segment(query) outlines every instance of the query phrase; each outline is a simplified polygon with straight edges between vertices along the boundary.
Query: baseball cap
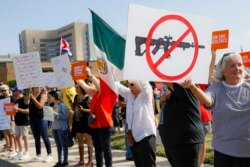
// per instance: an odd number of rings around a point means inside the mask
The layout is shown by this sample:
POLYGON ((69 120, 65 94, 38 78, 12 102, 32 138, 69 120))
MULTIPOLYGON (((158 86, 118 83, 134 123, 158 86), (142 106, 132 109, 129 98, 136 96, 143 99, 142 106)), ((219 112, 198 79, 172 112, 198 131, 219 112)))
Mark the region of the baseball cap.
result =
POLYGON ((19 87, 16 86, 9 89, 13 92, 22 92, 23 90, 17 88, 19 87))

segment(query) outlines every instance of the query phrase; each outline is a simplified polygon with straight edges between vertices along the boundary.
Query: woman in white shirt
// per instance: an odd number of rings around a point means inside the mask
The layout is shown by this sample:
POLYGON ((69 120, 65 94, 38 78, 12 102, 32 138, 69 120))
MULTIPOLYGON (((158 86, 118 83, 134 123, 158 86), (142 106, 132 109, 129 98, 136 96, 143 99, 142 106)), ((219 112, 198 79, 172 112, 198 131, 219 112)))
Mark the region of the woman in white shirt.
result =
POLYGON ((120 95, 126 99, 127 103, 127 110, 126 117, 128 125, 128 130, 127 135, 129 144, 130 144, 134 160, 136 166, 151 167, 156 166, 155 143, 156 129, 156 125, 154 115, 153 99, 153 95, 152 88, 149 82, 141 81, 129 81, 129 86, 128 88, 118 83, 116 83, 117 88, 120 95))

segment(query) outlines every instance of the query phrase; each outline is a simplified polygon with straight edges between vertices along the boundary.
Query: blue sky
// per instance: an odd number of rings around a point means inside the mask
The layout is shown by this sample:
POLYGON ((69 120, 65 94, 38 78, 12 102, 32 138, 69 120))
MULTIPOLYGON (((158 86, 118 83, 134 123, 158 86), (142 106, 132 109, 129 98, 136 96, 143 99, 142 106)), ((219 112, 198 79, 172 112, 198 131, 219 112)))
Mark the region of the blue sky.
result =
POLYGON ((120 34, 125 35, 126 33, 127 26, 128 4, 131 3, 145 6, 155 8, 195 15, 209 17, 214 20, 214 30, 230 29, 229 49, 220 51, 221 52, 233 51, 240 52, 241 44, 244 51, 250 51, 250 23, 249 19, 250 15, 250 0, 229 0, 225 1, 213 0, 208 1, 202 0, 1 0, 0 5, 0 18, 1 22, 0 39, 0 55, 4 55, 10 53, 19 53, 19 47, 18 34, 25 29, 46 30, 54 30, 76 21, 91 22, 91 15, 88 9, 89 8, 96 12, 100 16, 112 27, 120 34))

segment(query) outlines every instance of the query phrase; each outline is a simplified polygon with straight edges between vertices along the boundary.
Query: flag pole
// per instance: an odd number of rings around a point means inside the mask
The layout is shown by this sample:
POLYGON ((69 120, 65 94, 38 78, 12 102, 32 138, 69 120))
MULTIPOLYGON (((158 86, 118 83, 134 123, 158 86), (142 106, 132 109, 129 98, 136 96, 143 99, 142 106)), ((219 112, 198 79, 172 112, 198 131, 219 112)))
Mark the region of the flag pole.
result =
POLYGON ((60 57, 61 55, 62 47, 61 49, 62 45, 61 47, 62 42, 62 38, 61 36, 60 43, 60 49, 59 47, 60 51, 60 57))

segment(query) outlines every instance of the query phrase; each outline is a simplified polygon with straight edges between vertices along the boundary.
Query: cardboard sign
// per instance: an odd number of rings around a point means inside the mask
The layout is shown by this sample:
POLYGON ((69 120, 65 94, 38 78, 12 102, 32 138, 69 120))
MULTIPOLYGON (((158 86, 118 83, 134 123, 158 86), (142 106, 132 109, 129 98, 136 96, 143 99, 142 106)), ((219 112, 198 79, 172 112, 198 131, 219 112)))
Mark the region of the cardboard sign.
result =
POLYGON ((60 89, 69 87, 73 87, 74 85, 74 81, 72 80, 71 73, 71 67, 68 55, 67 54, 63 54, 65 55, 55 57, 51 59, 52 64, 54 73, 57 83, 57 88, 60 89))
POLYGON ((44 83, 42 79, 42 69, 40 60, 40 56, 38 52, 33 52, 31 53, 27 53, 19 55, 14 56, 13 58, 13 62, 15 73, 17 84, 18 88, 23 89, 34 87, 43 87, 44 85, 44 83))
POLYGON ((223 49, 228 48, 229 34, 229 30, 222 30, 218 31, 214 31, 212 34, 212 43, 211 48, 212 50, 223 49))
POLYGON ((45 72, 47 73, 43 73, 43 78, 45 86, 52 88, 57 87, 57 83, 56 78, 54 72, 45 72))
POLYGON ((6 115, 4 108, 4 104, 6 103, 10 103, 10 98, 8 97, 9 98, 1 99, 0 102, 0 130, 3 130, 10 129, 10 116, 6 115))
POLYGON ((52 107, 48 106, 44 106, 43 108, 44 114, 44 118, 43 119, 45 120, 52 121, 53 123, 54 119, 54 112, 52 107))
POLYGON ((129 7, 128 24, 124 68, 124 79, 131 80, 156 81, 177 82, 181 82, 189 76, 192 76, 194 83, 207 83, 209 65, 211 58, 211 37, 213 26, 213 20, 209 18, 162 10, 130 4, 129 7))
POLYGON ((242 56, 243 63, 245 67, 245 68, 249 68, 250 66, 250 51, 246 52, 243 52, 239 54, 242 56))
POLYGON ((73 80, 86 79, 87 79, 86 66, 87 68, 87 62, 75 62, 77 63, 73 63, 71 64, 71 68, 72 76, 73 80))
POLYGON ((14 109, 14 105, 16 104, 12 103, 4 103, 4 108, 6 115, 12 115, 10 116, 14 115, 12 116, 16 115, 16 111, 14 109))

